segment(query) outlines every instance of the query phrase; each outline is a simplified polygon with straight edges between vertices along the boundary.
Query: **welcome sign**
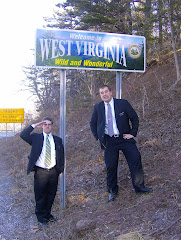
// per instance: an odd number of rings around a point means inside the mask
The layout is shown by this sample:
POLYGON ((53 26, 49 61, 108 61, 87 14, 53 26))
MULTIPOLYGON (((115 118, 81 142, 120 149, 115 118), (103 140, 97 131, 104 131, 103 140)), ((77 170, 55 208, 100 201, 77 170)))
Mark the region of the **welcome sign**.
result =
POLYGON ((83 31, 75 30, 69 30, 61 29, 63 30, 51 29, 37 29, 36 34, 36 43, 35 66, 40 67, 52 68, 75 69, 104 70, 139 72, 144 72, 145 70, 146 54, 145 37, 141 36, 118 34, 102 32, 83 31))

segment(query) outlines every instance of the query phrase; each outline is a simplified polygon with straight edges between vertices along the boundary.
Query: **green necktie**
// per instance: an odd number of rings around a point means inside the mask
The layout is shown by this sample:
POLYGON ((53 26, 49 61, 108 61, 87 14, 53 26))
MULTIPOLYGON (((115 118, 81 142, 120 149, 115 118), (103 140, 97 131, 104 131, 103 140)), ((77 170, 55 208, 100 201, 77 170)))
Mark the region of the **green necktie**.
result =
POLYGON ((46 167, 49 167, 51 163, 51 147, 50 142, 48 137, 50 136, 48 135, 47 134, 46 141, 46 148, 45 159, 45 163, 46 167))

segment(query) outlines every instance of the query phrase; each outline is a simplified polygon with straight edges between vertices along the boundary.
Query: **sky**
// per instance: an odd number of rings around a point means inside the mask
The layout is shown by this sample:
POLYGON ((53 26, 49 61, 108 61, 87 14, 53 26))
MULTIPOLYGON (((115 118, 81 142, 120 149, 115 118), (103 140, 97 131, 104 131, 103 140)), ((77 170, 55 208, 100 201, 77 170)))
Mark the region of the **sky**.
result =
POLYGON ((34 107, 33 98, 29 98, 31 94, 27 91, 19 91, 25 87, 21 84, 21 80, 26 79, 26 78, 22 70, 22 66, 29 66, 34 64, 34 59, 33 52, 34 51, 30 50, 35 48, 35 33, 37 28, 43 28, 44 23, 43 17, 51 17, 53 14, 53 9, 55 9, 55 5, 63 0, 11 0, 7 1, 0 1, 0 27, 1 31, 0 42, 0 50, 1 62, 0 67, 1 71, 0 75, 1 77, 0 84, 1 82, 0 99, 0 109, 5 108, 24 108, 25 112, 34 111, 34 107))

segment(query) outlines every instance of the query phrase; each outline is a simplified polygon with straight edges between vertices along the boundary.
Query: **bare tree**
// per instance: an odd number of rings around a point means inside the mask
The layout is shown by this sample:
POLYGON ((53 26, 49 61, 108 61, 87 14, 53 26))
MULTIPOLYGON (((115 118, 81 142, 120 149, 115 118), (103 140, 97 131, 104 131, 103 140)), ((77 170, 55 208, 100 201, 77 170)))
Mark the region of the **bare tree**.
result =
POLYGON ((24 87, 25 85, 28 89, 32 94, 32 95, 37 97, 37 110, 42 111, 40 110, 45 110, 53 107, 57 105, 57 100, 59 103, 59 88, 57 88, 57 84, 59 77, 57 71, 56 71, 52 69, 37 69, 33 66, 29 67, 24 67, 24 72, 26 76, 26 80, 23 81, 24 87))
POLYGON ((174 88, 178 82, 179 81, 181 80, 180 71, 179 66, 177 53, 175 39, 173 31, 172 23, 172 19, 171 15, 172 17, 171 8, 171 0, 163 0, 163 4, 165 8, 166 10, 167 8, 167 14, 169 25, 171 35, 172 45, 173 48, 175 61, 176 71, 177 78, 175 82, 171 87, 170 89, 174 88))

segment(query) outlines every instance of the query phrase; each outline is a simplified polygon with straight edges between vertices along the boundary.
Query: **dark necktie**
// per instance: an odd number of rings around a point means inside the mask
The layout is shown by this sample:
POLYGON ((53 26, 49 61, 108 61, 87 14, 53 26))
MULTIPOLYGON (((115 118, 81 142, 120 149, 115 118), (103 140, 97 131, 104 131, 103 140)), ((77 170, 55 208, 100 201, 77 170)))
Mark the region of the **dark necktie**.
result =
POLYGON ((112 112, 110 104, 108 102, 107 107, 108 107, 107 112, 108 127, 108 134, 111 138, 114 134, 113 127, 113 123, 112 112))
POLYGON ((51 163, 51 147, 50 142, 48 137, 50 136, 48 135, 47 134, 46 141, 46 148, 45 159, 45 163, 46 167, 49 167, 51 163))

